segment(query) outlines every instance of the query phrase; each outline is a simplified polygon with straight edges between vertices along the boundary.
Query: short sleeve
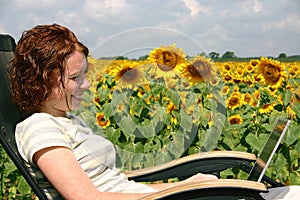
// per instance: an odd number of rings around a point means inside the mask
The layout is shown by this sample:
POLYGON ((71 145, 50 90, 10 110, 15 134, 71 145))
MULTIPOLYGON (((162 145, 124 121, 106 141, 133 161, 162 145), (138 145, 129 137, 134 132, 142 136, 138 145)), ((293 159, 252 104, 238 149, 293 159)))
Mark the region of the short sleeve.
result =
POLYGON ((71 148, 70 142, 69 142, 67 136, 66 138, 64 127, 60 125, 58 120, 52 116, 48 114, 44 113, 38 113, 33 115, 26 119, 22 122, 17 125, 15 134, 17 146, 20 153, 23 159, 33 165, 34 165, 33 160, 33 155, 40 150, 50 147, 56 146, 60 146, 64 147, 71 148))

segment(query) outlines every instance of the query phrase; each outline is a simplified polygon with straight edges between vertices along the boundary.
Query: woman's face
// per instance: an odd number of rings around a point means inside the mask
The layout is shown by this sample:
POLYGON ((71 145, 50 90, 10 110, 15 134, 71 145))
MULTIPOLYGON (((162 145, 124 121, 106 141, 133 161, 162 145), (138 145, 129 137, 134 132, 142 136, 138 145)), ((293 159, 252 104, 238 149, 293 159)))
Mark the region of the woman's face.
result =
POLYGON ((46 112, 55 116, 66 116, 66 111, 78 109, 82 100, 82 96, 85 90, 91 86, 90 82, 86 78, 86 74, 88 69, 87 66, 87 60, 85 56, 82 52, 76 51, 66 60, 66 69, 64 73, 64 77, 58 77, 58 83, 59 87, 54 88, 51 97, 47 100, 42 108, 42 112, 46 112), (61 82, 61 78, 63 78, 64 88, 61 82))

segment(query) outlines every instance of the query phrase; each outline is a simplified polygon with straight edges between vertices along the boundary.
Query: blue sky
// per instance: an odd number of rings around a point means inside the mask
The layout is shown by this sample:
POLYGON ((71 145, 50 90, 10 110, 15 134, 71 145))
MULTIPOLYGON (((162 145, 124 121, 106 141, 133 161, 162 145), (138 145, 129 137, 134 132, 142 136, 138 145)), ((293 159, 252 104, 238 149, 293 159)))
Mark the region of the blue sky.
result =
POLYGON ((92 56, 97 57, 120 55, 132 57, 148 54, 149 49, 163 45, 171 45, 175 43, 189 55, 205 52, 206 53, 214 51, 222 55, 227 51, 233 51, 238 57, 261 56, 277 56, 282 52, 288 55, 300 55, 300 0, 294 0, 163 0, 83 0, 79 1, 67 0, 0 0, 0 33, 10 33, 17 41, 22 32, 29 29, 38 24, 47 24, 58 23, 66 26, 76 33, 79 39, 90 48, 92 56))

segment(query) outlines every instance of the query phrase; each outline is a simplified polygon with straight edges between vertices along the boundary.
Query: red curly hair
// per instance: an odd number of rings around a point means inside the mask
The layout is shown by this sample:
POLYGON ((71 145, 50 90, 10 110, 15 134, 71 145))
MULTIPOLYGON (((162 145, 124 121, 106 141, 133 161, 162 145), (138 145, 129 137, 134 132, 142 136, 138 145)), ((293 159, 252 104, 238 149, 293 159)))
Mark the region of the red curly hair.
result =
POLYGON ((10 63, 8 70, 11 84, 11 90, 13 99, 17 107, 22 111, 28 114, 31 114, 39 111, 44 102, 52 93, 52 89, 61 83, 64 86, 63 78, 66 67, 66 60, 75 50, 83 53, 87 57, 89 52, 88 48, 80 42, 78 40, 74 33, 65 27, 57 24, 51 25, 39 25, 23 33, 21 38, 17 44, 14 58, 10 63), (57 81, 60 76, 62 77, 59 82, 57 81))

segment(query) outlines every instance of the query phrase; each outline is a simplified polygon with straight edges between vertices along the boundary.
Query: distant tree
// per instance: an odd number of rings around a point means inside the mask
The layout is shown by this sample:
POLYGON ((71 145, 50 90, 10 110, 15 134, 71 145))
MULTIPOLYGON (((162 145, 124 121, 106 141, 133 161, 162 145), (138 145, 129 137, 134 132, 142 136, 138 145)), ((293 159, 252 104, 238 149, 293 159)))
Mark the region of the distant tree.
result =
POLYGON ((120 56, 115 57, 116 60, 128 60, 128 57, 120 56))
POLYGON ((145 56, 141 56, 137 59, 140 60, 145 60, 150 56, 148 55, 143 55, 145 56))
POLYGON ((225 52, 222 56, 222 58, 236 58, 235 54, 233 53, 235 52, 229 51, 225 52))
POLYGON ((204 52, 203 52, 196 55, 206 57, 208 55, 204 52))
POLYGON ((211 59, 215 59, 219 58, 219 56, 220 54, 216 52, 211 52, 210 51, 209 56, 211 59))
POLYGON ((284 53, 280 53, 278 57, 279 58, 286 58, 288 56, 284 53))

